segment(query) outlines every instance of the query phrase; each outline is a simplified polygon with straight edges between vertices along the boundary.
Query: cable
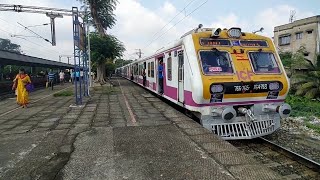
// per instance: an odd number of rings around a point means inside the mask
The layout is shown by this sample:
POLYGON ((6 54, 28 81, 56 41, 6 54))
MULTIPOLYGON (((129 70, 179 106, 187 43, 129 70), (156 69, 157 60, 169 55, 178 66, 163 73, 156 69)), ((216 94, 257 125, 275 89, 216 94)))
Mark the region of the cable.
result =
POLYGON ((180 11, 180 12, 175 15, 171 20, 158 31, 151 37, 153 38, 160 32, 168 25, 179 15, 193 2, 196 0, 192 0, 181 10, 180 11))
POLYGON ((143 48, 144 49, 150 45, 155 41, 161 37, 174 27, 182 21, 189 16, 194 12, 201 7, 206 3, 209 1, 207 0, 205 1, 197 7, 183 18, 179 21, 176 23, 170 28, 155 39, 148 44, 148 45, 143 48))
MULTIPOLYGON (((37 45, 42 47, 42 45, 40 45, 31 41, 28 40, 24 38, 19 38, 29 42, 30 43, 37 45)), ((41 49, 42 52, 51 54, 52 55, 54 56, 57 55, 50 52, 44 51, 41 49)), ((9 32, 5 30, 1 29, 0 30, 9 34, 10 36, 10 38, 12 34, 9 32)), ((34 49, 35 48, 28 46, 24 45, 22 46, 26 47, 30 49, 34 49)), ((46 57, 45 55, 44 57, 42 53, 41 53, 44 58, 45 57, 46 57)), ((40 50, 39 48, 38 50, 40 50)))
MULTIPOLYGON (((40 45, 36 43, 32 42, 28 40, 24 39, 25 40, 29 42, 37 45, 43 48, 45 48, 49 51, 54 51, 56 53, 61 54, 61 53, 55 50, 51 49, 49 49, 49 47, 42 45, 40 45)), ((12 22, 9 22, 1 18, 0 19, 1 20, 7 23, 13 27, 17 27, 22 29, 24 30, 26 29, 22 27, 11 23, 12 22)), ((14 34, 10 33, 8 34, 12 35, 14 34)))

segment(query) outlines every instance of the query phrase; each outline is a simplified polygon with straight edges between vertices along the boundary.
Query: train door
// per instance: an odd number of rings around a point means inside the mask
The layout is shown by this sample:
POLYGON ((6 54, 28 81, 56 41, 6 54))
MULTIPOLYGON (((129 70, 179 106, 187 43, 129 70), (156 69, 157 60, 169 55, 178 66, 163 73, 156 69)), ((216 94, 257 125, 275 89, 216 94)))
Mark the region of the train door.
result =
POLYGON ((165 71, 164 66, 164 57, 162 56, 163 57, 159 57, 157 60, 158 65, 156 66, 158 81, 158 91, 160 94, 164 93, 164 82, 165 76, 164 69, 165 71), (159 68, 161 62, 162 64, 162 73, 159 72, 159 68))
POLYGON ((184 103, 184 62, 183 51, 179 51, 178 54, 178 101, 182 103, 184 103))

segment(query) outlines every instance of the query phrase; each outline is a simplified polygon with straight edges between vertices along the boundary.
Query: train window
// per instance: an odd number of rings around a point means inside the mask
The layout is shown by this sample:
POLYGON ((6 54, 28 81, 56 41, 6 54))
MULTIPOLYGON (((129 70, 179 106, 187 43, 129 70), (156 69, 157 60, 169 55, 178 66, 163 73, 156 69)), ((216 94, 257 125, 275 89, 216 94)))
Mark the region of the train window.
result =
POLYGON ((151 76, 153 79, 154 75, 154 62, 151 62, 151 76))
POLYGON ((150 61, 148 64, 148 77, 150 77, 150 76, 151 72, 150 74, 151 70, 150 61))
POLYGON ((172 59, 170 56, 167 60, 167 70, 168 76, 167 77, 170 82, 172 79, 172 59))
POLYGON ((229 73, 233 73, 233 69, 231 63, 229 54, 226 52, 216 50, 214 51, 200 51, 200 55, 201 63, 204 74, 210 75, 211 74, 229 73))
POLYGON ((275 58, 274 54, 270 52, 250 52, 249 54, 250 60, 252 64, 255 73, 280 73, 280 70, 275 58))

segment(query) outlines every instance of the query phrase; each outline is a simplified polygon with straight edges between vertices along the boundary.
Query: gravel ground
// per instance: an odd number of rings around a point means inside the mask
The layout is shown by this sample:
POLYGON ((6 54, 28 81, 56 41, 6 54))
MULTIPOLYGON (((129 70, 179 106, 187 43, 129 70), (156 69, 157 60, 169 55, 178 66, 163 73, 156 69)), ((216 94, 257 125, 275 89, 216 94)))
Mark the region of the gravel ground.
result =
MULTIPOLYGON (((309 158, 315 161, 320 163, 320 134, 309 128, 305 126, 305 122, 306 118, 302 117, 292 117, 282 120, 280 129, 271 135, 264 137, 293 151, 309 158)), ((317 117, 312 117, 308 119, 309 123, 315 124, 320 126, 320 121, 317 117)))

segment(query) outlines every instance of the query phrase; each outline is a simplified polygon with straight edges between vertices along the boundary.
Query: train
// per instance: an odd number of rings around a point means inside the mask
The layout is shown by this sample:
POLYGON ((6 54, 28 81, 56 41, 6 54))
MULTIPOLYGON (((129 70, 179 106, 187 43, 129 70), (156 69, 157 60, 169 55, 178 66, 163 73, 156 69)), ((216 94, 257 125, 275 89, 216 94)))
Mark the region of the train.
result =
POLYGON ((184 108, 198 118, 202 126, 226 140, 251 139, 271 134, 279 128, 281 119, 289 116, 291 112, 291 106, 284 102, 290 88, 290 83, 278 53, 273 42, 270 38, 254 33, 244 32, 238 27, 228 28, 204 28, 200 25, 196 28, 191 30, 183 35, 175 42, 148 57, 141 58, 131 63, 116 69, 117 74, 140 85, 166 99, 184 108), (160 64, 163 71, 158 73, 160 64))

